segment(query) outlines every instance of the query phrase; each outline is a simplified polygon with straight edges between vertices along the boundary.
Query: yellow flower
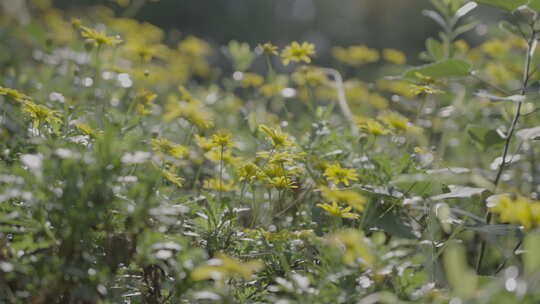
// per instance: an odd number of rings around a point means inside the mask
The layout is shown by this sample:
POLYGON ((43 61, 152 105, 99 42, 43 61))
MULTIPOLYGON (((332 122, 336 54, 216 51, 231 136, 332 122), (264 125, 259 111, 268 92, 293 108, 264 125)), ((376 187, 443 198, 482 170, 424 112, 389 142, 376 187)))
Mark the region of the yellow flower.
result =
POLYGON ((178 50, 183 53, 189 56, 198 57, 203 57, 209 55, 211 51, 211 48, 208 43, 198 38, 192 36, 188 36, 187 38, 182 41, 178 44, 178 50))
POLYGON ((251 183, 253 183, 257 177, 260 171, 260 169, 257 165, 252 162, 249 162, 237 169, 237 174, 238 174, 240 178, 238 179, 241 181, 245 181, 251 183))
POLYGON ((179 103, 175 102, 170 102, 165 106, 166 110, 163 118, 167 121, 172 120, 176 118, 182 118, 191 123, 201 130, 204 130, 213 127, 213 115, 203 106, 197 102, 188 103, 184 102, 179 103))
POLYGON ((216 147, 227 148, 233 147, 236 145, 235 144, 232 139, 232 135, 230 132, 226 131, 220 131, 218 132, 212 136, 212 142, 216 147))
POLYGON ((280 127, 273 129, 264 125, 260 125, 259 130, 265 134, 270 140, 272 144, 273 148, 278 148, 285 147, 293 145, 293 142, 289 140, 289 135, 286 133, 281 131, 280 127))
POLYGON ((349 212, 351 211, 352 207, 348 206, 350 207, 341 208, 335 201, 330 204, 324 203, 325 204, 320 203, 315 206, 317 206, 323 209, 331 215, 337 217, 349 219, 355 219, 359 218, 359 214, 349 212))
POLYGON ((262 52, 263 53, 267 55, 278 55, 278 47, 269 42, 262 44, 260 44, 257 46, 262 52))
POLYGON ((183 185, 184 180, 183 178, 178 176, 173 172, 176 168, 172 167, 168 169, 163 169, 158 167, 154 164, 152 162, 153 167, 157 169, 161 173, 162 177, 169 181, 170 182, 181 188, 183 185))
POLYGON ((184 146, 180 144, 177 144, 165 138, 157 138, 151 140, 152 149, 157 152, 159 152, 164 153, 177 158, 181 158, 187 155, 188 153, 188 149, 184 146))
POLYGON ((291 77, 293 81, 297 84, 301 86, 308 85, 314 87, 320 86, 328 83, 328 78, 326 74, 320 69, 315 67, 309 66, 301 66, 295 70, 291 77))
POLYGON ((339 248, 343 248, 344 251, 343 260, 346 264, 352 265, 357 261, 368 266, 372 266, 375 262, 376 258, 371 249, 363 233, 353 229, 340 230, 326 237, 328 242, 328 243, 339 248))
POLYGON ((191 274, 191 278, 196 281, 212 279, 221 282, 228 278, 232 277, 239 276, 246 280, 250 279, 254 273, 262 269, 264 265, 262 262, 258 261, 241 262, 222 253, 217 254, 215 259, 212 259, 212 262, 202 266, 195 268, 191 274))
POLYGON ((71 24, 80 32, 81 36, 85 38, 90 42, 94 43, 95 46, 100 47, 106 45, 117 45, 123 41, 117 36, 107 36, 104 32, 93 29, 82 25, 80 20, 74 19, 71 24))
POLYGON ((143 89, 137 94, 135 101, 136 103, 136 110, 138 114, 143 115, 151 114, 153 112, 149 109, 153 104, 154 102, 157 97, 157 95, 153 93, 143 89))
POLYGON ((393 112, 389 112, 379 116, 378 119, 379 119, 386 123, 390 127, 399 131, 406 131, 410 128, 410 124, 408 119, 397 113, 393 112))
POLYGON ((31 99, 30 97, 14 89, 6 88, 0 86, 0 95, 3 95, 8 97, 18 102, 30 101, 31 99))
POLYGON ((264 84, 264 78, 261 76, 257 74, 253 73, 244 73, 241 84, 243 88, 255 87, 259 87, 264 84))
POLYGON ((328 180, 334 182, 335 184, 339 184, 341 182, 347 186, 349 186, 351 181, 358 181, 358 176, 355 169, 342 168, 340 164, 336 163, 331 165, 326 168, 324 174, 328 180))
POLYGON ((36 104, 31 101, 27 100, 23 102, 23 112, 29 114, 32 119, 33 128, 39 128, 43 123, 52 124, 60 124, 63 122, 60 118, 60 112, 58 111, 52 110, 45 106, 36 104))
POLYGON ((197 134, 195 134, 195 139, 197 143, 199 146, 200 147, 205 150, 211 150, 216 147, 216 146, 212 140, 201 136, 197 134))
POLYGON ((315 47, 312 43, 304 42, 300 45, 297 41, 293 42, 283 50, 281 54, 282 60, 284 65, 288 65, 291 61, 296 62, 300 62, 302 61, 306 63, 311 63, 311 57, 315 55, 315 47))
POLYGON ((279 177, 275 177, 267 179, 267 182, 270 187, 273 187, 279 189, 290 189, 299 188, 295 184, 289 177, 285 176, 277 176, 279 177))
POLYGON ((524 228, 528 230, 534 227, 540 227, 540 202, 531 200, 523 197, 519 197, 513 200, 509 195, 501 195, 495 199, 495 204, 489 208, 492 212, 499 215, 501 222, 507 223, 518 224, 522 225, 524 228))
POLYGON ((414 94, 415 96, 420 95, 427 95, 442 94, 443 92, 444 91, 440 90, 428 85, 421 85, 411 84, 410 88, 413 95, 414 94))
POLYGON ((205 180, 203 186, 205 189, 217 191, 230 192, 236 190, 236 188, 234 184, 234 181, 227 182, 220 180, 216 178, 211 178, 213 179, 205 180))
POLYGON ((240 161, 241 160, 237 157, 233 156, 231 151, 230 150, 226 150, 222 153, 221 149, 215 148, 211 150, 204 154, 206 158, 215 163, 218 163, 222 161, 226 164, 233 165, 231 166, 236 166, 240 161))
POLYGON ((364 206, 367 201, 365 197, 358 193, 354 191, 349 190, 345 190, 331 189, 322 185, 319 189, 321 191, 321 195, 328 201, 335 202, 342 202, 346 203, 350 206, 359 211, 364 211, 364 206))
POLYGON ((407 59, 406 60, 406 55, 402 52, 398 50, 392 49, 384 49, 383 52, 383 59, 387 61, 396 64, 401 65, 406 63, 407 59))
POLYGON ((335 47, 331 50, 333 55, 337 60, 352 66, 358 66, 363 64, 375 62, 379 60, 380 56, 378 51, 374 49, 371 49, 365 46, 352 46, 348 48, 339 47, 335 47))
POLYGON ((89 137, 95 138, 103 133, 101 130, 94 130, 92 127, 85 123, 76 123, 75 126, 77 129, 86 135, 91 136, 89 137))
POLYGON ((375 136, 390 134, 391 132, 387 129, 382 124, 377 121, 373 119, 369 119, 357 118, 356 121, 357 126, 361 129, 365 131, 370 134, 377 135, 375 136))

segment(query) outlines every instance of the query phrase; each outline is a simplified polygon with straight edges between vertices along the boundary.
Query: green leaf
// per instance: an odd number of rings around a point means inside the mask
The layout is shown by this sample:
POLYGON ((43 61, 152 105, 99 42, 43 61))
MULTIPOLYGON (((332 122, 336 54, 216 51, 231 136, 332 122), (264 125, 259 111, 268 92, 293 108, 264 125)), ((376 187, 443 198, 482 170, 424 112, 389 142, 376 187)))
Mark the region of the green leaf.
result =
POLYGON ((528 4, 528 7, 538 12, 540 12, 540 0, 530 0, 528 4))
POLYGON ((444 49, 441 43, 436 40, 432 38, 428 38, 426 41, 426 48, 430 56, 435 60, 441 60, 445 55, 444 49))
POLYGON ((469 75, 471 70, 471 66, 465 61, 452 59, 449 59, 413 68, 405 72, 403 78, 410 80, 420 80, 421 75, 430 77, 436 79, 449 78, 460 77, 464 77, 469 75))
POLYGON ((479 126, 471 125, 467 127, 467 133, 473 142, 477 145, 480 150, 485 151, 494 146, 501 145, 504 143, 504 139, 494 130, 479 126))
MULTIPOLYGON (((528 3, 528 0, 475 0, 477 3, 497 8, 509 11, 513 11, 517 9, 519 7, 528 3)), ((535 0, 532 1, 536 2, 535 0)))
POLYGON ((537 233, 531 233, 526 236, 524 243, 525 252, 524 257, 524 266, 526 273, 531 274, 537 272, 540 268, 540 233, 536 232, 537 233))
POLYGON ((453 243, 446 250, 444 256, 444 265, 446 270, 448 282, 449 282, 453 292, 458 296, 466 299, 470 297, 474 294, 478 282, 478 278, 474 272, 468 266, 464 248, 461 244, 453 243))

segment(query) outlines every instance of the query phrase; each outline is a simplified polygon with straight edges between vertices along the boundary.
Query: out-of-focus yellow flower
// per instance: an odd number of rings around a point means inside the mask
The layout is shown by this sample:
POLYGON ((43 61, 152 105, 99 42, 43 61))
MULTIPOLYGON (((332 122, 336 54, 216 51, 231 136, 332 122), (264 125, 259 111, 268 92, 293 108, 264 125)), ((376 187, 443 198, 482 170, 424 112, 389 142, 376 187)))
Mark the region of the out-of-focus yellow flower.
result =
POLYGON ((225 182, 225 181, 215 178, 211 178, 213 179, 205 180, 203 186, 205 189, 223 192, 230 192, 236 190, 236 186, 234 185, 234 181, 225 182))
POLYGON ((399 65, 405 64, 407 61, 406 55, 402 52, 398 50, 392 49, 384 49, 382 53, 383 55, 383 59, 389 62, 399 65))
POLYGON ((288 77, 284 75, 279 75, 275 77, 274 78, 274 79, 269 82, 266 83, 259 88, 259 92, 263 95, 268 98, 276 96, 279 96, 282 92, 287 86, 288 82, 288 77))
POLYGON ((501 222, 523 225, 522 226, 528 230, 534 227, 540 227, 540 202, 531 200, 523 197, 519 197, 513 200, 509 195, 503 195, 496 197, 495 202, 490 208, 492 212, 499 215, 501 222))
POLYGON ((244 73, 241 83, 242 87, 246 88, 253 87, 259 87, 264 84, 264 78, 261 76, 257 74, 253 73, 244 73))
POLYGON ((90 42, 94 43, 94 45, 98 47, 110 45, 113 46, 118 44, 123 41, 117 36, 109 36, 104 32, 84 26, 79 19, 73 19, 72 24, 80 33, 82 37, 87 39, 90 42))
POLYGON ((183 185, 184 179, 178 176, 173 172, 177 169, 174 167, 168 168, 160 168, 154 163, 152 163, 152 167, 160 172, 161 176, 170 182, 177 186, 181 188, 183 185))
POLYGON ((21 103, 25 101, 30 101, 31 99, 30 97, 14 89, 6 88, 0 86, 0 95, 6 96, 9 98, 21 103))
POLYGON ((281 130, 279 127, 273 129, 269 127, 264 125, 260 125, 259 130, 265 134, 270 141, 274 149, 275 148, 280 148, 290 146, 294 145, 293 144, 293 142, 289 139, 289 135, 281 130))
POLYGON ((429 85, 421 85, 411 84, 410 88, 413 95, 429 95, 440 94, 444 93, 443 91, 433 87, 429 85))
POLYGON ((60 124, 63 122, 60 118, 60 112, 51 109, 43 105, 36 104, 32 101, 26 100, 23 104, 22 110, 29 115, 32 119, 32 124, 35 129, 39 128, 42 124, 46 123, 50 125, 53 124, 60 124))
POLYGON ((296 62, 300 62, 311 63, 311 57, 315 55, 315 48, 314 44, 306 42, 299 44, 298 42, 294 41, 282 51, 281 55, 282 59, 284 65, 288 65, 291 61, 296 62))
POLYGON ((143 90, 139 91, 135 99, 136 104, 135 108, 138 114, 141 115, 147 115, 152 113, 151 108, 157 96, 156 94, 149 91, 143 89, 143 90))
POLYGON ((230 132, 221 130, 223 131, 218 131, 216 134, 212 135, 212 142, 216 147, 227 148, 233 147, 236 145, 233 141, 232 139, 232 135, 230 132))
POLYGON ((259 44, 257 47, 261 50, 263 54, 268 55, 278 55, 278 47, 269 42, 263 44, 259 44))
POLYGON ((335 217, 350 219, 355 219, 359 218, 359 214, 349 212, 351 211, 352 207, 348 206, 349 207, 342 208, 338 205, 336 201, 334 201, 330 204, 324 203, 320 203, 315 206, 317 206, 323 209, 331 215, 335 217))
POLYGON ((292 180, 287 176, 278 176, 271 178, 267 179, 267 182, 268 186, 279 189, 291 189, 298 188, 292 180))
POLYGON ((391 134, 390 130, 389 130, 383 125, 377 121, 373 119, 369 118, 356 118, 355 121, 358 127, 362 130, 368 133, 376 136, 383 135, 391 134))
POLYGON ((347 186, 349 186, 351 181, 358 181, 358 175, 355 169, 350 169, 344 168, 338 163, 327 166, 326 170, 325 168, 324 174, 327 180, 334 182, 335 184, 339 184, 341 182, 347 186))
POLYGON ((377 87, 382 90, 391 92, 407 98, 412 98, 416 96, 411 92, 410 87, 410 83, 403 81, 395 81, 383 79, 377 81, 377 87))
POLYGON ((197 134, 195 134, 195 139, 197 143, 199 146, 200 147, 205 150, 211 150, 216 147, 216 146, 212 140, 201 136, 197 134))
POLYGON ((74 124, 76 128, 84 134, 89 136, 93 138, 95 138, 102 134, 103 132, 104 131, 94 129, 89 125, 85 123, 80 123, 80 122, 74 124))
POLYGON ((328 82, 328 78, 326 74, 319 68, 311 66, 300 66, 294 72, 291 77, 296 84, 301 86, 308 85, 312 87, 315 87, 327 84, 328 82))
POLYGON ((493 40, 486 41, 481 47, 482 51, 494 58, 498 57, 503 56, 508 53, 509 50, 511 46, 512 45, 504 41, 497 39, 491 39, 493 40))
POLYGON ((234 166, 238 165, 241 161, 240 158, 233 156, 232 152, 229 150, 222 151, 218 148, 214 148, 204 154, 206 158, 215 163, 221 163, 219 162, 223 161, 223 163, 228 164, 234 166))
POLYGON ((376 260, 376 258, 371 249, 367 240, 362 232, 352 229, 347 229, 345 230, 338 231, 326 237, 328 243, 339 248, 343 248, 344 253, 343 260, 346 264, 352 265, 358 262, 369 267, 373 266, 376 260))
POLYGON ((215 259, 210 260, 207 265, 200 266, 194 269, 191 274, 191 278, 196 281, 212 279, 219 282, 222 282, 229 278, 239 276, 246 280, 252 278, 253 274, 263 268, 263 263, 257 260, 246 262, 242 262, 232 258, 222 253, 217 254, 215 259))
POLYGON ((340 189, 331 189, 325 186, 321 186, 319 189, 324 199, 331 202, 343 202, 347 204, 353 208, 359 211, 363 211, 365 204, 368 200, 363 196, 355 191, 340 189))
POLYGON ((211 112, 207 110, 204 106, 198 103, 174 102, 167 102, 166 108, 166 112, 164 116, 164 120, 168 121, 172 120, 176 118, 182 118, 186 120, 194 125, 199 129, 204 130, 210 128, 214 125, 212 119, 213 121, 213 116, 211 112))
POLYGON ((238 179, 241 181, 245 181, 249 183, 254 183, 257 178, 257 177, 260 173, 260 169, 256 164, 252 162, 248 162, 237 169, 237 173, 240 178, 238 179))
POLYGON ((210 55, 211 49, 208 43, 200 39, 193 36, 189 36, 178 44, 178 50, 181 52, 194 57, 202 57, 210 55))
POLYGON ((376 62, 379 60, 380 56, 378 51, 374 49, 371 49, 366 46, 352 46, 347 48, 339 47, 334 47, 332 50, 332 54, 337 60, 352 66, 359 66, 364 64, 376 62))
POLYGON ((157 152, 162 153, 178 158, 182 158, 188 154, 188 148, 180 144, 177 144, 165 138, 156 138, 151 140, 152 149, 157 152))
POLYGON ((408 119, 405 117, 395 112, 388 112, 381 115, 377 118, 384 122, 390 127, 396 130, 401 131, 406 131, 410 129, 411 127, 408 119))

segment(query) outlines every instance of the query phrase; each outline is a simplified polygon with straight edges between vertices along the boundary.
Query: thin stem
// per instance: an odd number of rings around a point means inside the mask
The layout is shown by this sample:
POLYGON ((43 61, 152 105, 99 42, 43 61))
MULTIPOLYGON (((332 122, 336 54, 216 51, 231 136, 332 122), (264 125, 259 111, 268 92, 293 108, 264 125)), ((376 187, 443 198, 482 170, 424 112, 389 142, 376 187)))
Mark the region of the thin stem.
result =
MULTIPOLYGON (((514 117, 509 128, 508 134, 507 134, 503 151, 501 164, 499 166, 494 182, 494 187, 493 191, 495 192, 499 184, 502 175, 506 167, 509 148, 519 120, 523 101, 519 101, 516 106, 514 117)), ((536 46, 536 32, 533 27, 531 36, 527 42, 528 46, 525 60, 525 64, 522 81, 522 87, 519 95, 525 96, 527 87, 531 76, 530 72, 532 59, 536 46)), ((477 274, 481 267, 486 247, 486 240, 483 240, 480 246, 480 250, 476 266, 477 274)), ((486 224, 490 224, 492 217, 492 213, 488 210, 486 213, 486 224)))

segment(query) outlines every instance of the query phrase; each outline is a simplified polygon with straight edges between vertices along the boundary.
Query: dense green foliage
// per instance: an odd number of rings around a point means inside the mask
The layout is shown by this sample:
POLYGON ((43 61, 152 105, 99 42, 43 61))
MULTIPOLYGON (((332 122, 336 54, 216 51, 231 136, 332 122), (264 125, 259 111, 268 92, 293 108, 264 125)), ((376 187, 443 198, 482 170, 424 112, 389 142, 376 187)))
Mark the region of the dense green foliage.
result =
POLYGON ((263 40, 257 47, 232 40, 227 46, 214 46, 194 36, 172 37, 156 26, 119 16, 99 5, 77 16, 52 7, 49 1, 31 0, 25 10, 1 3, 0 27, 0 303, 520 303, 539 303, 540 263, 540 168, 537 163, 540 132, 538 111, 537 37, 540 30, 540 0, 488 1, 432 0, 433 9, 423 13, 442 27, 439 36, 426 40, 422 66, 409 66, 407 55, 396 49, 377 50, 363 45, 332 48, 335 68, 317 66, 317 46, 306 41, 277 46, 263 40), (505 11, 510 18, 493 25, 479 24, 473 15, 478 3, 505 11), (473 48, 461 36, 474 29, 490 38, 473 48), (374 71, 378 78, 368 81, 348 76, 361 69, 374 71), (233 73, 225 72, 214 63, 218 51, 225 55, 233 73), (257 62, 266 65, 263 73, 253 67, 257 62))

